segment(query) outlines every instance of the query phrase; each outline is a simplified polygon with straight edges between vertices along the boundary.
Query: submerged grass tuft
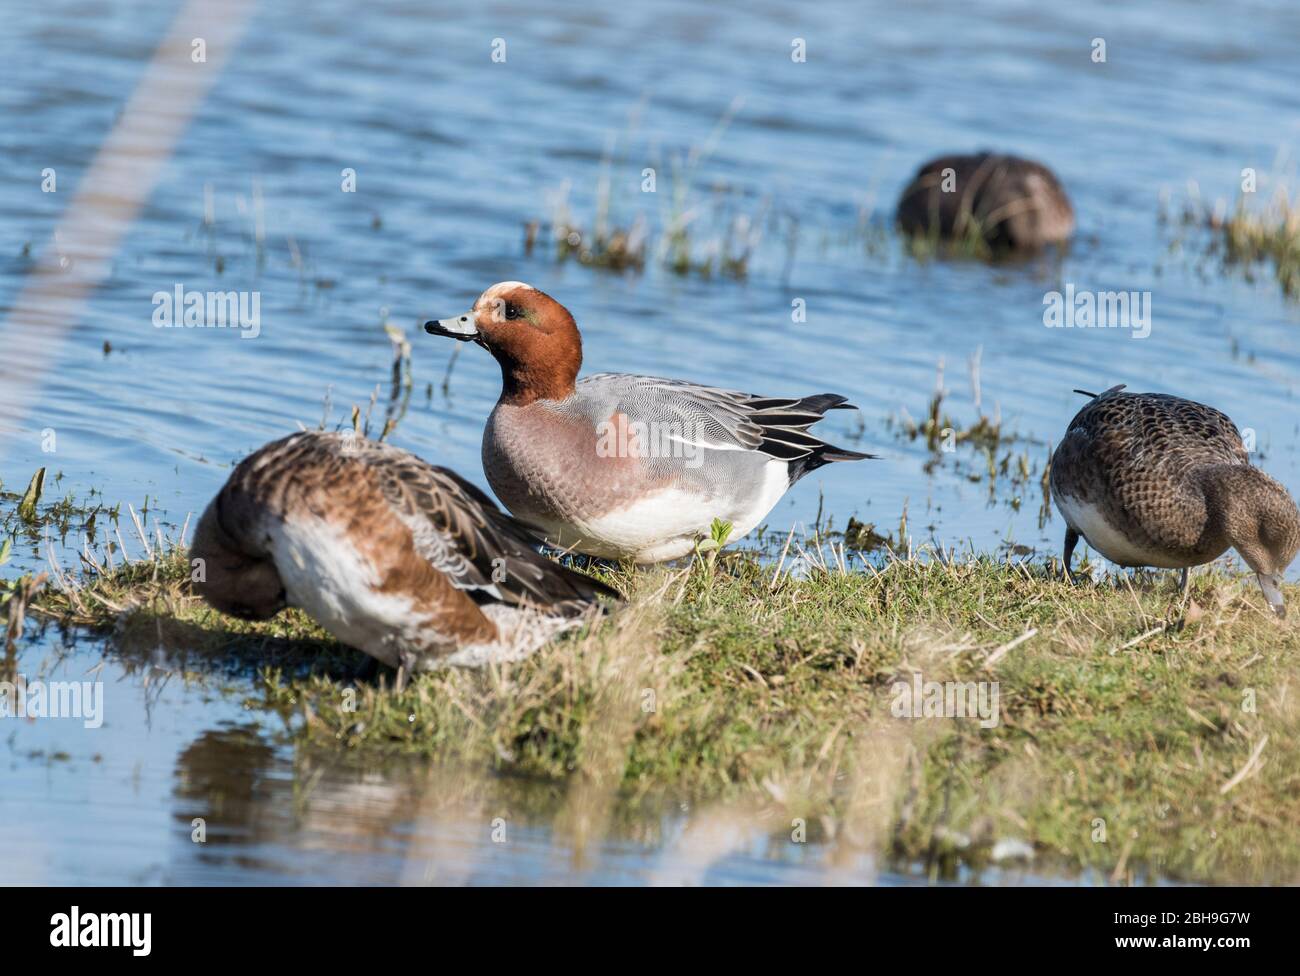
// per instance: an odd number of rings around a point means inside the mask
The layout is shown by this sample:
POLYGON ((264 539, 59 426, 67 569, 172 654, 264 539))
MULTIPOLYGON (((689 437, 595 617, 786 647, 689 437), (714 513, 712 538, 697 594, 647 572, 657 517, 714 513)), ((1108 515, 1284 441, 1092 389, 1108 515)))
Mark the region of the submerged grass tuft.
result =
POLYGON ((1283 191, 1266 211, 1260 212, 1249 209, 1240 199, 1233 215, 1210 226, 1220 234, 1225 264, 1243 268, 1248 275, 1260 264, 1271 264, 1276 278, 1284 293, 1292 299, 1300 298, 1300 209, 1292 204, 1283 191))
POLYGON ((1038 494, 1038 520, 1040 529, 1050 517, 1049 473, 1051 446, 1040 444, 1036 447, 1025 438, 1005 429, 1000 411, 996 406, 991 416, 982 407, 980 376, 982 349, 977 349, 968 362, 975 418, 965 423, 954 419, 947 407, 949 393, 944 384, 944 360, 938 362, 935 386, 923 418, 917 421, 905 408, 885 421, 897 438, 912 442, 923 441, 929 454, 923 469, 929 475, 942 466, 948 466, 958 476, 972 483, 987 485, 989 502, 998 501, 1000 491, 1007 489, 1002 500, 1017 512, 1033 494, 1038 494))
POLYGON ((798 242, 798 217, 775 212, 770 198, 755 199, 740 188, 719 180, 706 184, 699 172, 715 151, 744 100, 736 99, 720 117, 707 139, 661 161, 657 150, 647 146, 622 154, 615 153, 617 141, 611 134, 604 152, 590 216, 576 216, 570 206, 570 182, 564 182, 554 194, 550 220, 530 219, 524 225, 524 253, 530 256, 541 242, 549 244, 558 263, 575 260, 583 265, 617 271, 644 271, 647 266, 658 266, 680 276, 747 278, 755 254, 766 237, 780 237, 785 243, 787 272, 798 242), (620 185, 613 175, 616 168, 635 177, 635 188, 620 185))
POLYGON ((1192 244, 1212 259, 1217 259, 1224 269, 1239 272, 1247 281, 1254 282, 1262 268, 1270 268, 1284 295, 1291 299, 1300 299, 1300 207, 1293 202, 1286 186, 1280 186, 1266 204, 1254 203, 1255 194, 1241 194, 1231 210, 1223 199, 1208 207, 1193 187, 1188 197, 1173 214, 1167 201, 1162 201, 1159 217, 1161 223, 1178 229, 1171 245, 1172 250, 1182 249, 1190 232, 1192 244))
POLYGON ((967 210, 959 218, 960 231, 946 237, 942 236, 937 221, 926 232, 910 234, 899 232, 904 252, 916 260, 923 261, 938 259, 990 262, 996 257, 1009 257, 1008 253, 999 255, 990 244, 989 236, 978 216, 967 210))

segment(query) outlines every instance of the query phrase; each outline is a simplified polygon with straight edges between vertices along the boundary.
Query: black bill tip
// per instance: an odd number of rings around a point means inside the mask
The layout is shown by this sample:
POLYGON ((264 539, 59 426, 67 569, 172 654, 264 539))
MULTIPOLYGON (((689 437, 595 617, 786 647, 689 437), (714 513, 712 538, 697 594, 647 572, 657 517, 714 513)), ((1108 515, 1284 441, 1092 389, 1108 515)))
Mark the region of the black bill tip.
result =
POLYGON ((449 337, 461 341, 469 341, 477 339, 478 335, 477 332, 464 333, 452 331, 442 326, 438 320, 432 320, 425 323, 424 328, 427 334, 449 337))

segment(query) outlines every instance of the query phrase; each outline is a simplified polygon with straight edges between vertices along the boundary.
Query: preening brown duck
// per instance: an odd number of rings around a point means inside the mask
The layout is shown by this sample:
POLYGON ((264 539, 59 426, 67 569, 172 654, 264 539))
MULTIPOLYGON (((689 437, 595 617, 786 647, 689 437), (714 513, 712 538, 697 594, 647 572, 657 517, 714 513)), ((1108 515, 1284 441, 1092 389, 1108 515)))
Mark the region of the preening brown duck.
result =
POLYGON ((344 433, 302 432, 267 445, 242 461, 204 513, 190 552, 200 570, 196 590, 218 610, 246 619, 267 619, 289 605, 302 609, 337 639, 405 672, 522 659, 558 633, 578 625, 604 599, 618 596, 610 588, 539 554, 535 537, 461 476, 389 445, 344 433))
POLYGON ((1031 251, 1069 240, 1075 225, 1074 210, 1060 181, 1050 169, 1040 163, 1010 155, 987 152, 943 156, 925 163, 902 193, 895 214, 900 229, 908 235, 931 236, 942 241, 960 241, 972 236, 981 237, 994 251, 1031 251))
POLYGON ((1224 413, 1203 404, 1166 394, 1128 393, 1121 384, 1099 395, 1078 391, 1091 398, 1071 422, 1051 461, 1050 484, 1053 498, 1066 523, 1063 558, 1067 575, 1075 581, 1070 559, 1080 537, 1105 558, 1118 565, 1182 568, 1182 590, 1187 589, 1189 568, 1212 561, 1232 547, 1256 574, 1269 606, 1284 616, 1283 574, 1300 548, 1300 512, 1287 489, 1251 463, 1237 428, 1224 413))

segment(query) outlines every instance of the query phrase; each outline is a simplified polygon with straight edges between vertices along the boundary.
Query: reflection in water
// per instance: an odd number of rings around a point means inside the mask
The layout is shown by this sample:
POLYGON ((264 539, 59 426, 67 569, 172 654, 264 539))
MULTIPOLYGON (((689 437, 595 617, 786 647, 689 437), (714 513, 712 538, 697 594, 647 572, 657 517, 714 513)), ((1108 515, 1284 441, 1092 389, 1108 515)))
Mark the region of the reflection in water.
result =
POLYGON ((292 828, 292 804, 284 805, 279 802, 286 798, 276 791, 293 782, 282 775, 277 781, 272 765, 276 754, 255 725, 236 725, 205 731, 178 756, 176 778, 176 807, 172 814, 187 825, 196 817, 205 820, 207 840, 218 847, 252 845, 285 832, 286 823, 292 828))
MULTIPOLYGON (((742 807, 723 803, 695 810, 687 805, 613 804, 604 833, 587 834, 578 848, 563 824, 572 816, 573 788, 421 763, 397 762, 364 771, 302 750, 273 745, 265 730, 254 724, 231 723, 201 734, 179 755, 172 815, 181 833, 193 833, 195 818, 203 819, 207 841, 187 844, 173 861, 168 880, 192 883, 337 883, 440 885, 527 883, 692 885, 721 883, 902 884, 926 880, 881 870, 864 845, 878 843, 864 823, 840 825, 839 841, 818 840, 819 827, 783 821, 776 806, 742 807)), ((902 743, 870 746, 886 766, 902 743)), ((1028 879, 1014 872, 992 876, 1005 883, 1028 879)), ((868 792, 899 781, 884 773, 868 792)), ((886 794, 876 812, 886 814, 893 804, 886 794)))
POLYGON ((414 802, 421 790, 418 775, 394 776, 378 771, 349 770, 320 765, 305 757, 291 758, 284 747, 272 746, 265 731, 252 724, 232 724, 203 733, 178 756, 173 816, 183 831, 192 833, 200 819, 206 836, 202 843, 193 843, 194 860, 218 876, 270 875, 282 881, 311 881, 326 857, 332 863, 331 876, 370 883, 394 883, 399 880, 414 802))
POLYGON ((292 743, 289 726, 241 704, 254 691, 252 674, 185 677, 171 670, 165 654, 152 665, 108 655, 93 641, 58 647, 49 632, 22 651, 21 667, 59 680, 92 671, 106 691, 105 725, 88 731, 78 722, 22 722, 5 735, 6 790, 0 792, 0 883, 113 884, 529 884, 904 883, 923 880, 882 871, 865 852, 881 842, 879 814, 891 808, 903 742, 869 735, 880 781, 848 784, 865 798, 858 822, 836 825, 832 841, 824 824, 810 824, 797 840, 780 802, 754 808, 721 804, 700 809, 662 799, 626 800, 617 791, 617 767, 595 763, 570 783, 543 782, 403 759, 359 767, 342 755, 292 743))
MULTIPOLYGON (((582 857, 558 842, 548 826, 561 806, 562 791, 551 786, 458 771, 398 764, 381 771, 352 769, 320 762, 300 752, 294 759, 268 743, 264 731, 253 725, 235 724, 202 733, 178 758, 173 816, 184 833, 193 831, 195 817, 204 820, 207 842, 190 844, 192 864, 174 864, 175 880, 309 882, 324 880, 407 885, 523 882, 566 883, 701 883, 730 858, 758 877, 791 857, 771 848, 764 831, 771 819, 735 810, 709 812, 699 818, 657 816, 637 822, 630 837, 617 827, 612 837, 595 837, 582 857)), ((804 880, 819 876, 814 864, 804 880)))

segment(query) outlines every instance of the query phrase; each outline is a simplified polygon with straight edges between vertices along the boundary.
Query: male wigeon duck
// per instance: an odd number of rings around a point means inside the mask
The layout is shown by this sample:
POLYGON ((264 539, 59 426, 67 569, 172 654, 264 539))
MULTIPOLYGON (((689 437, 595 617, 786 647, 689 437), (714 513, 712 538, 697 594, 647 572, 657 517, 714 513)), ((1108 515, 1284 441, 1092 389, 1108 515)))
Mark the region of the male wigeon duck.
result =
POLYGON ((525 283, 504 281, 484 291, 467 314, 425 324, 426 332, 474 342, 491 352, 502 368, 503 391, 486 424, 481 448, 485 473, 497 496, 514 515, 539 529, 552 544, 598 557, 652 563, 685 556, 710 529, 714 518, 733 524, 727 542, 743 537, 760 522, 795 481, 828 462, 864 459, 872 455, 836 448, 806 432, 830 409, 851 408, 842 396, 831 394, 786 398, 766 397, 650 376, 604 373, 579 378, 583 344, 573 316, 558 301, 525 283))
POLYGON ((1067 241, 1074 229, 1074 210, 1058 178, 1044 165, 1014 156, 985 152, 939 157, 924 164, 901 195, 896 214, 897 224, 909 235, 934 236, 942 240, 961 240, 971 233, 980 235, 993 250, 1030 251, 1067 241))
POLYGON ((242 461, 201 517, 192 546, 197 591, 218 610, 247 619, 267 619, 288 605, 301 608, 337 639, 404 673, 523 658, 560 631, 576 625, 598 597, 614 595, 612 590, 537 553, 534 538, 475 487, 454 473, 386 444, 345 433, 301 432, 267 445, 242 461))
POLYGON ((1170 395, 1126 393, 1122 384, 1098 395, 1077 391, 1093 398, 1072 420, 1050 463, 1051 493, 1066 523, 1063 564, 1072 581, 1071 557, 1080 535, 1100 554, 1117 565, 1182 568, 1182 590, 1187 591, 1189 567, 1210 562, 1232 547, 1255 572, 1268 604, 1283 616, 1282 574, 1300 549, 1300 511, 1285 487, 1251 464, 1241 438, 1229 417, 1209 406, 1170 395))

